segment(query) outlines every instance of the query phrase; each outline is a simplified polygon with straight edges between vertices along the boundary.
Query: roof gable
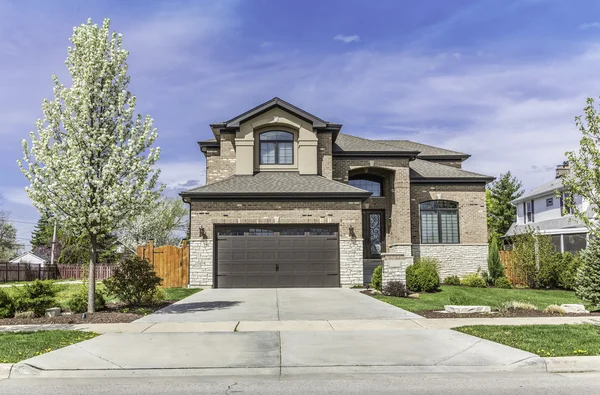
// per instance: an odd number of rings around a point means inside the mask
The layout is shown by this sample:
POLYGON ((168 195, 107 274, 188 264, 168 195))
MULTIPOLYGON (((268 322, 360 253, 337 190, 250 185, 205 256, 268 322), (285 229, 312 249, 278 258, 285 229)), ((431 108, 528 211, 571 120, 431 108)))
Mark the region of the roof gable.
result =
POLYGON ((278 107, 283 109, 307 121, 312 123, 313 127, 322 128, 332 125, 328 122, 312 114, 277 97, 274 98, 255 107, 227 121, 217 124, 211 126, 231 128, 237 128, 245 121, 263 113, 273 108, 278 107))

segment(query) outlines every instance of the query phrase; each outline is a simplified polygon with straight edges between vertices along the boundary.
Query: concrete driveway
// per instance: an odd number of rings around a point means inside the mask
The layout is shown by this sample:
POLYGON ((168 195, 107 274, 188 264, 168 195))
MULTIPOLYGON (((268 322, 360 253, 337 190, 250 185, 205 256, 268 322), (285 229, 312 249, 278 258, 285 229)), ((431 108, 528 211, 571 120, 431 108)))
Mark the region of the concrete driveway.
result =
POLYGON ((418 319, 422 317, 362 294, 355 290, 338 288, 316 289, 211 289, 202 291, 157 312, 136 321, 149 323, 168 322, 185 322, 290 321, 372 320, 391 320, 418 319))

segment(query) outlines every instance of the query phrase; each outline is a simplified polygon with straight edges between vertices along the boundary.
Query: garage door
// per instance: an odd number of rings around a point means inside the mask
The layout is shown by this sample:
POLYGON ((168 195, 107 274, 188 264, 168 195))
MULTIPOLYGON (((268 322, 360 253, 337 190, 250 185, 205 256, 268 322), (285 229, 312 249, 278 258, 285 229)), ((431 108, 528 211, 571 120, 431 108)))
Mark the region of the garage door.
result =
POLYGON ((216 287, 221 288, 326 287, 339 287, 339 247, 337 226, 293 226, 256 226, 216 227, 216 287))

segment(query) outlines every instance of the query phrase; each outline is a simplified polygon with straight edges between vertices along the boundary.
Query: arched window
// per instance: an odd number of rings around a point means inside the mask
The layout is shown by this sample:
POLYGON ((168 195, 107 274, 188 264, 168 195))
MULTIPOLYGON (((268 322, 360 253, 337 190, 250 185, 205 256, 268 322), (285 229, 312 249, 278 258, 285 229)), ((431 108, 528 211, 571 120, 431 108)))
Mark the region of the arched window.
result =
POLYGON ((259 138, 260 150, 260 164, 293 164, 293 146, 294 136, 292 133, 283 131, 269 131, 261 133, 259 138))
POLYGON ((453 201, 441 200, 434 200, 424 202, 420 204, 421 236, 421 243, 426 244, 446 244, 459 243, 458 203, 453 201))
POLYGON ((375 175, 367 174, 358 174, 360 175, 350 176, 349 184, 355 187, 366 190, 372 192, 372 197, 379 197, 384 195, 383 182, 383 178, 375 175))

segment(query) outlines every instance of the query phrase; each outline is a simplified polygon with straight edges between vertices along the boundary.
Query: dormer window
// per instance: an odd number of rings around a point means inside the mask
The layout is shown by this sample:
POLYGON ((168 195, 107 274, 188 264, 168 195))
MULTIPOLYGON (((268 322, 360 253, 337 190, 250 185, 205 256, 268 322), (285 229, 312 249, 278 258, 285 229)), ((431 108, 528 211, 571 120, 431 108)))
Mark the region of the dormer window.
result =
POLYGON ((260 147, 260 164, 282 164, 289 165, 293 164, 293 152, 294 136, 292 133, 283 131, 267 131, 269 132, 264 132, 259 135, 260 147))

